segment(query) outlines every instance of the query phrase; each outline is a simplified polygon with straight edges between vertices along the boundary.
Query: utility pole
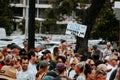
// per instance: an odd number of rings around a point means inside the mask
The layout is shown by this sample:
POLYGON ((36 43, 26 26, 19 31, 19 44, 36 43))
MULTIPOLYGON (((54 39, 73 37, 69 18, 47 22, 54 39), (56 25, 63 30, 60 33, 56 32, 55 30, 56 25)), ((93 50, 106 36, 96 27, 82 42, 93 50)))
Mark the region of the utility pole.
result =
POLYGON ((35 31, 35 0, 29 0, 29 12, 28 19, 29 17, 28 22, 28 52, 30 49, 34 49, 34 45, 35 31))
POLYGON ((119 22, 119 38, 118 45, 120 48, 120 19, 119 22))

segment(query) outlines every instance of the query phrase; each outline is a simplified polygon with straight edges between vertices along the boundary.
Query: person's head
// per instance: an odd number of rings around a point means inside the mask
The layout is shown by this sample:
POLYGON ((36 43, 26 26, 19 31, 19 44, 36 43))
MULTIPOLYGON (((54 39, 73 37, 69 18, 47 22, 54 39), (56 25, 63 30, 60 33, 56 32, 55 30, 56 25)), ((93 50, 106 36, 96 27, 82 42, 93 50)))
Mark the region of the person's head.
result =
POLYGON ((110 72, 112 69, 111 68, 109 69, 106 64, 99 64, 96 69, 96 71, 102 70, 103 71, 106 73, 110 72))
POLYGON ((97 46, 98 45, 93 45, 93 50, 97 51, 96 50, 98 49, 97 46))
POLYGON ((27 56, 27 53, 25 49, 21 49, 19 52, 19 56, 22 57, 27 56))
POLYGON ((74 59, 71 63, 70 65, 73 70, 75 70, 75 66, 77 63, 78 62, 74 59))
POLYGON ((34 63, 38 60, 38 56, 36 52, 34 50, 30 50, 28 54, 28 57, 30 61, 34 63))
POLYGON ((78 75, 83 74, 84 74, 86 62, 84 61, 80 62, 75 66, 75 71, 78 75))
POLYGON ((23 71, 27 71, 28 69, 28 67, 29 61, 27 57, 22 57, 20 61, 21 66, 23 71))
POLYGON ((61 43, 62 44, 66 43, 66 40, 63 40, 62 38, 61 43))
POLYGON ((57 63, 56 68, 56 70, 58 73, 59 74, 65 73, 64 72, 66 69, 66 65, 63 63, 57 63))
POLYGON ((96 70, 95 75, 95 80, 106 80, 106 77, 107 73, 105 71, 101 70, 96 70))
POLYGON ((58 56, 60 52, 59 49, 59 47, 54 47, 53 52, 54 56, 58 56))
POLYGON ((90 67, 93 69, 95 69, 95 63, 92 59, 90 62, 90 67))
POLYGON ((51 54, 50 50, 44 50, 46 51, 42 52, 43 55, 43 59, 49 59, 47 58, 51 59, 51 54))
POLYGON ((14 64, 14 56, 11 54, 9 54, 5 56, 5 60, 4 61, 5 65, 13 66, 14 64))
POLYGON ((6 55, 11 53, 11 49, 9 48, 5 48, 3 49, 3 53, 6 57, 6 55))
POLYGON ((39 62, 38 66, 38 70, 43 70, 44 72, 48 71, 49 67, 49 62, 45 61, 47 60, 43 60, 39 62))
POLYGON ((58 56, 56 60, 57 60, 58 63, 65 63, 66 62, 66 58, 65 57, 61 55, 62 56, 58 56))
POLYGON ((20 49, 16 48, 15 48, 12 50, 12 54, 16 55, 20 55, 19 54, 20 49))
POLYGON ((85 73, 84 71, 86 78, 86 80, 96 80, 94 79, 95 77, 95 70, 92 69, 89 64, 86 64, 85 67, 85 73))
POLYGON ((109 58, 108 63, 114 67, 116 66, 118 61, 118 57, 117 56, 112 54, 112 55, 109 56, 109 58))
POLYGON ((28 47, 28 41, 24 41, 23 44, 24 47, 28 47))
POLYGON ((4 56, 2 52, 0 52, 0 61, 1 63, 4 59, 4 56))
POLYGON ((82 57, 83 56, 78 53, 75 53, 75 56, 79 63, 81 61, 82 57))
POLYGON ((111 45, 111 43, 109 42, 106 43, 106 48, 109 49, 110 49, 111 45))

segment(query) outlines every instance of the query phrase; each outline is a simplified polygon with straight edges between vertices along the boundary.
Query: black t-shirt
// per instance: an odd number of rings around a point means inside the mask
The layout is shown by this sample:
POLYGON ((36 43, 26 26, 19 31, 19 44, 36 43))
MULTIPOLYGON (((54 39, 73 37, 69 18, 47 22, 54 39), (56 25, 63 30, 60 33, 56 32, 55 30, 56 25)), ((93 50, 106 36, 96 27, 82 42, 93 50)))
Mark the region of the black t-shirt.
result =
POLYGON ((115 77, 117 72, 117 69, 115 69, 111 74, 110 79, 108 80, 114 80, 115 77))

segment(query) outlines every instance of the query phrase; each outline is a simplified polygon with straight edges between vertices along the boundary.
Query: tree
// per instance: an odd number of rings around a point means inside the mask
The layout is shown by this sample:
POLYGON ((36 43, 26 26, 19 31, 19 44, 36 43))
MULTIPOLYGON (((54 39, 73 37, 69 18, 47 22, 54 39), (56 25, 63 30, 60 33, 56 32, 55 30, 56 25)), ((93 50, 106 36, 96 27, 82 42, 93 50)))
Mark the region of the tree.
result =
POLYGON ((2 27, 6 29, 7 36, 8 34, 9 36, 12 32, 12 28, 11 27, 13 23, 12 16, 12 14, 11 9, 9 4, 9 0, 0 0, 0 27, 2 27))
POLYGON ((62 1, 58 0, 56 1, 54 0, 54 3, 56 3, 57 5, 54 4, 53 8, 54 14, 56 15, 56 19, 59 20, 65 20, 64 15, 71 16, 72 16, 72 18, 76 20, 78 23, 83 23, 81 24, 87 25, 87 29, 85 38, 81 38, 76 36, 77 41, 76 44, 76 52, 80 53, 81 54, 85 54, 83 53, 87 52, 88 46, 87 47, 88 42, 88 39, 90 35, 92 29, 95 22, 96 18, 101 10, 106 0, 74 0, 75 1, 71 0, 60 0, 62 1), (91 6, 87 9, 85 9, 86 5, 86 3, 91 3, 91 6), (74 13, 78 15, 75 16, 72 14, 75 14, 72 12, 76 12, 74 13), (90 2, 92 1, 92 3, 90 2))
POLYGON ((104 6, 100 12, 99 16, 97 17, 96 22, 93 29, 91 34, 92 38, 99 39, 97 38, 101 38, 105 40, 106 41, 112 41, 110 42, 114 41, 117 42, 118 38, 118 34, 119 30, 118 28, 119 22, 120 21, 116 20, 115 15, 112 8, 112 2, 111 4, 109 0, 107 0, 105 4, 104 5, 104 6))

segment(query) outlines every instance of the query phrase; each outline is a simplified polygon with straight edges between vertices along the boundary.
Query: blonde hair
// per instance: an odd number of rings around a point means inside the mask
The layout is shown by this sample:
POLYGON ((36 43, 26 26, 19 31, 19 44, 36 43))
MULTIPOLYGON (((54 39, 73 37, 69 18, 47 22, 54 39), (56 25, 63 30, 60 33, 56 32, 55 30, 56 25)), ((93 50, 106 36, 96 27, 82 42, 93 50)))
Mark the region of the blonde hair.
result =
POLYGON ((83 74, 84 74, 86 62, 84 61, 80 62, 77 64, 77 66, 79 69, 82 75, 83 74))

